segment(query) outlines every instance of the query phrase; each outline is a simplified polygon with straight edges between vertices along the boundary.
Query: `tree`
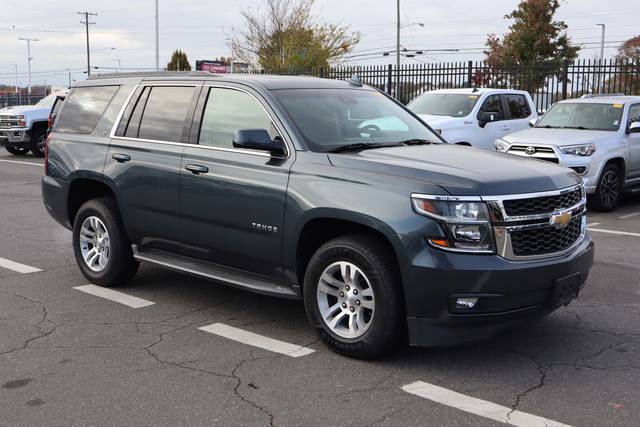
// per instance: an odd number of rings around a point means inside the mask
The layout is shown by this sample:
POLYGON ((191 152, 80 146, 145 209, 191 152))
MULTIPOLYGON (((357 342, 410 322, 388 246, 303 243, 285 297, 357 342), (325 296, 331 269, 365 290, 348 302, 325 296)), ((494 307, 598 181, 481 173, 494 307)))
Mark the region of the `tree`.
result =
POLYGON ((570 39, 566 32, 567 26, 564 21, 555 20, 554 16, 560 5, 559 0, 522 0, 517 8, 504 18, 515 20, 509 28, 509 32, 501 39, 494 34, 489 35, 486 44, 488 48, 485 52, 487 64, 492 68, 503 69, 505 73, 502 84, 512 85, 526 90, 533 91, 542 87, 547 77, 554 75, 559 75, 564 61, 573 61, 578 55, 580 48, 572 44, 570 39))
POLYGON ((621 61, 627 61, 632 62, 636 64, 640 64, 640 34, 626 41, 623 45, 619 47, 618 52, 617 59, 621 61))
POLYGON ((167 65, 167 71, 191 71, 191 67, 188 60, 186 53, 178 49, 172 53, 171 59, 167 65))
POLYGON ((266 10, 243 11, 247 29, 243 35, 243 39, 237 47, 238 56, 245 62, 259 66, 270 71, 281 72, 290 69, 304 70, 317 67, 326 67, 332 62, 352 51, 361 38, 360 34, 350 32, 349 27, 333 24, 317 24, 310 14, 315 0, 266 0, 266 10))

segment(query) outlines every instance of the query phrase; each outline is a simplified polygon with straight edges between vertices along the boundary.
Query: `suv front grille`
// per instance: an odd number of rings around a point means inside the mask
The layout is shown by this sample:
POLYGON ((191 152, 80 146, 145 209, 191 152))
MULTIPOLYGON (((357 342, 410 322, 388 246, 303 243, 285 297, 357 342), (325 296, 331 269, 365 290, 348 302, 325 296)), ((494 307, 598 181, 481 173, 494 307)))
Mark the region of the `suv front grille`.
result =
POLYGON ((511 242, 514 255, 519 256, 533 256, 561 252, 571 247, 581 235, 581 231, 582 217, 576 217, 565 227, 561 229, 557 229, 552 227, 515 231, 511 231, 511 242))
POLYGON ((506 200, 503 202, 505 211, 508 216, 521 216, 547 214, 572 207, 578 204, 582 198, 582 192, 580 187, 570 192, 563 194, 541 197, 524 199, 506 200))
POLYGON ((552 148, 543 146, 516 145, 512 145, 507 152, 511 154, 518 155, 523 157, 532 158, 548 161, 554 163, 559 163, 559 160, 552 148), (532 150, 528 152, 527 149, 532 150))

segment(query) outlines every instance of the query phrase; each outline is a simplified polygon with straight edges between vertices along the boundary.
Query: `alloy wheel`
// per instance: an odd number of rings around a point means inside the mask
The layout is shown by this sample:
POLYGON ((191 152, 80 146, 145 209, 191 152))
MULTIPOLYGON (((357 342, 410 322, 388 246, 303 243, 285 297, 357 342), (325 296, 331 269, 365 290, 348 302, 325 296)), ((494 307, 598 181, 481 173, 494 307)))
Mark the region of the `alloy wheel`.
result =
POLYGON ((95 216, 89 216, 82 223, 79 236, 80 247, 83 259, 86 265, 94 272, 101 272, 107 267, 110 255, 110 248, 111 248, 108 231, 102 220, 95 216))
POLYGON ((601 186, 600 191, 600 198, 603 204, 608 207, 614 205, 617 200, 619 196, 619 186, 620 182, 617 173, 613 170, 609 170, 605 172, 602 178, 601 186))
POLYGON ((364 272, 352 262, 340 261, 331 264, 323 272, 320 277, 317 288, 317 302, 320 314, 325 324, 332 332, 341 337, 351 339, 359 338, 366 333, 373 321, 375 310, 375 295, 372 287, 364 272))

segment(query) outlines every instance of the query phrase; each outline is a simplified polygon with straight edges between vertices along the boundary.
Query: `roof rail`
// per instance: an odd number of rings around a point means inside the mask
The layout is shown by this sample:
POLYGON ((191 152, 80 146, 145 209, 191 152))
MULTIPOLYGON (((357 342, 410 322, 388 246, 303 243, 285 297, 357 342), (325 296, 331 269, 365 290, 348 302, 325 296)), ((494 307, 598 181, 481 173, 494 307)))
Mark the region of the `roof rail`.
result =
POLYGON ((200 76, 215 77, 217 74, 204 71, 148 71, 144 72, 114 72, 93 74, 86 79, 89 80, 114 78, 121 77, 119 78, 134 77, 159 77, 200 76))
POLYGON ((627 96, 623 93, 603 93, 599 94, 589 93, 590 94, 585 94, 580 97, 582 99, 594 98, 603 97, 608 97, 627 96))

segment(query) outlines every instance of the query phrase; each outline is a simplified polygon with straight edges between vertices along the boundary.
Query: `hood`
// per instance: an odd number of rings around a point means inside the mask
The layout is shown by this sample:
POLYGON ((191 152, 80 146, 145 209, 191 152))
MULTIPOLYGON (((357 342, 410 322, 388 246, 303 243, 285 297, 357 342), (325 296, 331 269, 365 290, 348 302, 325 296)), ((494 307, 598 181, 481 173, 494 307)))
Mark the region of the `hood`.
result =
POLYGON ((435 115, 421 114, 418 116, 430 126, 435 129, 445 129, 453 127, 462 125, 465 120, 465 117, 459 117, 445 116, 435 115))
MULTIPOLYGON (((442 144, 393 147, 366 150, 356 153, 341 153, 329 154, 330 161, 336 167, 368 171, 373 173, 400 177, 438 185, 452 195, 467 196, 479 196, 515 194, 558 190, 580 183, 580 178, 571 170, 544 161, 457 145, 442 144)), ((418 187, 408 191, 421 191, 418 187)))
POLYGON ((40 110, 48 114, 50 107, 46 107, 31 105, 25 105, 21 106, 14 106, 5 108, 0 110, 0 114, 7 115, 17 115, 40 110))
POLYGON ((510 134, 501 138, 510 144, 540 144, 561 146, 565 146, 586 143, 594 143, 603 140, 610 139, 615 132, 609 131, 582 130, 576 129, 557 129, 535 128, 531 128, 510 134))

